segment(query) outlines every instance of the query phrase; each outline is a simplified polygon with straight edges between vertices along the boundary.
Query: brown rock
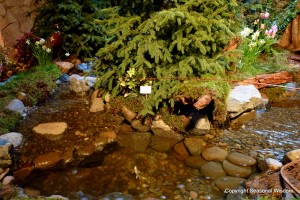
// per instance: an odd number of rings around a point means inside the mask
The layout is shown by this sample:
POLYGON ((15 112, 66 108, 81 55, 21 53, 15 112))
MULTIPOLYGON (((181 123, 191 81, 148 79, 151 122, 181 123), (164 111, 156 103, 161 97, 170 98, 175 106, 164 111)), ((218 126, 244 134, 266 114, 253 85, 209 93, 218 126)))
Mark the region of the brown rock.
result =
POLYGON ((202 151, 203 148, 207 145, 205 141, 198 137, 187 137, 189 138, 185 138, 184 143, 191 155, 200 155, 202 151))
POLYGON ((181 142, 177 144, 173 147, 173 154, 176 159, 183 161, 189 157, 190 156, 183 142, 181 142))
POLYGON ((218 147, 209 147, 211 148, 207 148, 202 151, 202 155, 205 160, 212 161, 221 161, 225 160, 228 154, 227 151, 218 147))
POLYGON ((137 115, 136 113, 132 111, 128 108, 126 106, 122 106, 121 111, 124 117, 127 121, 131 123, 132 121, 137 115))
POLYGON ((211 102, 212 98, 210 94, 205 94, 207 95, 202 95, 197 101, 197 102, 192 105, 198 110, 205 108, 210 102, 211 102))
POLYGON ((212 179, 214 180, 221 177, 226 176, 226 173, 222 167, 222 164, 218 162, 211 161, 205 164, 201 167, 201 174, 207 179, 212 179))
POLYGON ((35 169, 39 169, 43 170, 50 169, 54 167, 60 163, 63 160, 60 153, 58 152, 52 152, 45 154, 41 155, 34 159, 33 164, 34 162, 34 167, 35 169))
POLYGON ((246 179, 237 177, 225 176, 223 177, 221 177, 215 180, 215 182, 214 182, 217 187, 222 191, 224 191, 226 189, 234 189, 241 185, 242 183, 246 181, 246 179))
POLYGON ((199 156, 192 156, 188 157, 185 161, 185 164, 190 167, 196 169, 201 169, 202 166, 208 162, 207 160, 206 162, 205 158, 204 160, 202 156, 198 155, 199 156))
POLYGON ((129 134, 133 132, 133 130, 131 126, 127 124, 123 123, 120 125, 120 127, 118 133, 119 134, 129 134))
POLYGON ((241 153, 235 152, 228 154, 227 160, 235 164, 242 166, 252 166, 256 164, 256 160, 253 158, 247 155, 241 153))
POLYGON ((178 141, 177 139, 164 137, 159 136, 155 135, 154 134, 151 138, 151 140, 150 147, 156 151, 161 152, 166 152, 170 150, 178 141))
POLYGON ((228 175, 232 176, 237 177, 245 178, 250 176, 252 172, 252 168, 248 166, 243 166, 237 165, 226 160, 224 160, 222 164, 224 169, 228 175))

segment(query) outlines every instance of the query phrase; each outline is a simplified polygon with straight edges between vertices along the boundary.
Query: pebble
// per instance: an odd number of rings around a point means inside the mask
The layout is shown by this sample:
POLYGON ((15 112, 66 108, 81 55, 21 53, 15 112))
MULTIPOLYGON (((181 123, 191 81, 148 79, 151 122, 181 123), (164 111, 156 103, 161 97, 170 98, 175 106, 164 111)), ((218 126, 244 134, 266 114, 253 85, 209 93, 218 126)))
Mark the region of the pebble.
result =
POLYGON ((5 185, 9 185, 13 183, 15 179, 13 176, 8 176, 4 177, 4 179, 2 180, 2 184, 5 185))
POLYGON ((197 199, 198 195, 197 192, 193 191, 190 191, 190 198, 195 199, 197 199))

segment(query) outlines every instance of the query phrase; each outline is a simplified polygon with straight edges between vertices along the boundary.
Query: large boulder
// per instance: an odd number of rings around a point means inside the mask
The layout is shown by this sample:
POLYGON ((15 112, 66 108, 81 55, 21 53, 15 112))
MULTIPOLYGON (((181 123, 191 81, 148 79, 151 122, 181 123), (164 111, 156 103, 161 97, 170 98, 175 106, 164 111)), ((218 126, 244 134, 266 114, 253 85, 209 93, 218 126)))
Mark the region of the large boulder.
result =
POLYGON ((253 110, 254 109, 260 106, 264 107, 267 102, 267 100, 263 98, 258 90, 254 85, 240 85, 235 87, 230 91, 230 92, 228 97, 226 101, 227 105, 227 110, 231 118, 234 118, 247 111, 253 110))

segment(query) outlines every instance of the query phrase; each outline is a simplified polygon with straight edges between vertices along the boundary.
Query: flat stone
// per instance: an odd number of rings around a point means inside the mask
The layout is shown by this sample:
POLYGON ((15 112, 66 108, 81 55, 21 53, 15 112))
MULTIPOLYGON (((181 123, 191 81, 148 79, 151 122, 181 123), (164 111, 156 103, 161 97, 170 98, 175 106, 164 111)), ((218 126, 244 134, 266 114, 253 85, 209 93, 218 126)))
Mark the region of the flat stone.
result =
POLYGON ((194 156, 191 156, 189 157, 184 161, 186 165, 192 168, 197 169, 201 169, 202 166, 208 162, 207 160, 206 162, 205 158, 204 160, 202 156, 198 155, 194 156))
POLYGON ((25 108, 25 107, 22 101, 18 99, 12 99, 5 108, 6 109, 11 111, 16 112, 20 114, 22 114, 24 112, 25 108))
POLYGON ((185 138, 184 143, 191 155, 200 155, 202 151, 203 148, 207 145, 205 141, 202 139, 198 137, 187 137, 189 138, 185 138))
POLYGON ((225 189, 234 189, 236 188, 246 181, 246 179, 237 177, 228 176, 224 176, 219 178, 214 181, 215 185, 222 191, 224 192, 225 189))
POLYGON ((43 135, 47 137, 49 139, 54 140, 60 138, 66 130, 68 126, 67 123, 63 122, 52 122, 48 123, 43 123, 38 125, 33 128, 33 132, 34 132, 37 134, 43 135))
POLYGON ((127 124, 123 123, 122 123, 119 128, 118 134, 129 134, 133 132, 133 130, 131 126, 127 124))
POLYGON ((34 168, 37 169, 46 170, 54 168, 59 163, 63 160, 60 153, 58 152, 52 152, 45 154, 41 155, 34 159, 33 164, 34 162, 34 168))
POLYGON ((205 160, 212 161, 220 161, 220 162, 226 159, 227 155, 228 155, 227 151, 218 147, 209 147, 211 148, 207 148, 202 151, 202 155, 205 160))
POLYGON ((250 176, 252 172, 252 168, 249 166, 243 166, 237 165, 226 160, 224 160, 222 164, 224 169, 228 175, 236 177, 245 178, 250 176))
POLYGON ((172 152, 175 158, 179 160, 183 161, 189 157, 190 156, 189 153, 186 148, 183 142, 181 142, 177 144, 173 147, 173 152, 172 152))
POLYGON ((227 160, 235 164, 242 166, 252 166, 256 164, 256 160, 253 158, 247 155, 241 153, 235 152, 228 154, 227 160))
POLYGON ((227 175, 226 174, 226 173, 222 167, 222 164, 218 162, 210 161, 202 166, 200 171, 201 171, 202 176, 206 178, 207 179, 212 179, 214 180, 227 175))
POLYGON ((24 138, 22 134, 15 132, 11 132, 0 136, 0 140, 4 140, 8 143, 14 144, 13 145, 15 148, 19 146, 23 143, 24 138))

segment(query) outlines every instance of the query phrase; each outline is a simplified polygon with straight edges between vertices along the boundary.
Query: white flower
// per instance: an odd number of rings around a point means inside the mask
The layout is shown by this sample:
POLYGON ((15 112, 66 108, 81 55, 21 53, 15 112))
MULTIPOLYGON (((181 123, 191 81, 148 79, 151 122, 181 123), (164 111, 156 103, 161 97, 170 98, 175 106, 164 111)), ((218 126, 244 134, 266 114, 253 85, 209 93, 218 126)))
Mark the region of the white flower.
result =
POLYGON ((259 41, 259 45, 260 43, 261 45, 265 43, 265 40, 264 39, 260 39, 259 41))
POLYGON ((37 40, 35 43, 36 46, 39 46, 40 44, 39 40, 38 42, 37 40))
POLYGON ((43 50, 46 50, 47 48, 46 44, 45 46, 44 44, 42 47, 43 50))
POLYGON ((45 43, 45 39, 41 38, 39 42, 40 44, 44 44, 45 43))
POLYGON ((256 47, 257 44, 255 42, 251 42, 249 45, 250 48, 255 47, 256 47))
POLYGON ((53 36, 52 38, 51 36, 50 41, 53 42, 54 40, 53 36))
POLYGON ((28 44, 30 44, 30 40, 28 38, 26 41, 26 44, 30 45, 28 44))
POLYGON ((66 53, 65 54, 66 57, 70 56, 70 53, 68 52, 66 53))
POLYGON ((244 29, 244 30, 240 32, 242 33, 240 33, 242 37, 246 37, 250 35, 253 31, 253 29, 251 29, 247 27, 245 28, 244 29))
POLYGON ((51 51, 50 47, 49 49, 48 47, 46 50, 47 53, 50 53, 51 51))
POLYGON ((251 37, 252 39, 253 40, 257 40, 257 39, 259 36, 260 32, 258 31, 257 30, 254 34, 253 33, 251 37))

